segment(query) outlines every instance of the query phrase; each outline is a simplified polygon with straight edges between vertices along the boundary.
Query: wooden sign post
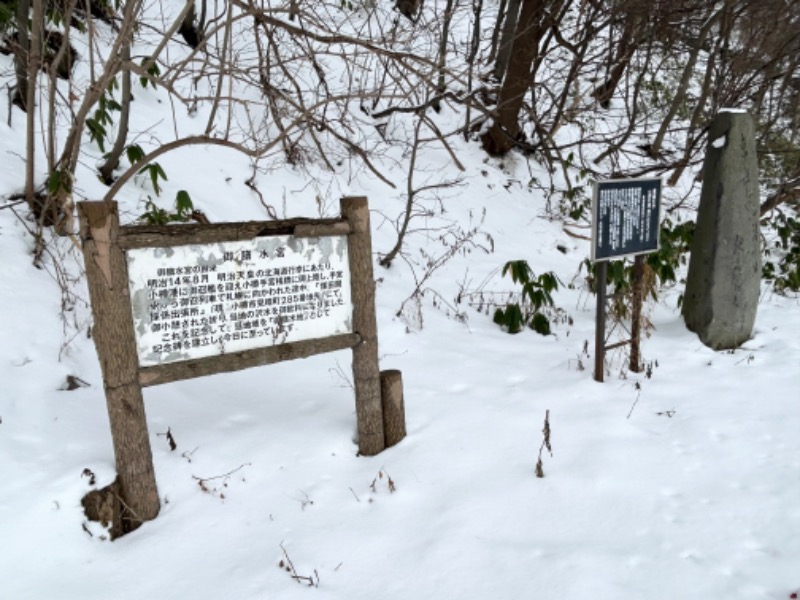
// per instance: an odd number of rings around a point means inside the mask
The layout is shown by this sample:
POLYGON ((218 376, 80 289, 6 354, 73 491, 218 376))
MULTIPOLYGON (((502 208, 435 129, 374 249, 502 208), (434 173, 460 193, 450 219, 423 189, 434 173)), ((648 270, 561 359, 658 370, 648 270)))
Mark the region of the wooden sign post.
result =
POLYGON ((597 182, 594 189, 592 235, 592 261, 597 264, 596 274, 597 300, 594 380, 604 382, 605 351, 630 343, 630 369, 635 372, 640 371, 640 323, 643 297, 642 282, 644 270, 644 255, 659 250, 661 179, 629 179, 597 182), (634 280, 633 287, 631 339, 606 346, 605 334, 606 314, 607 260, 634 255, 634 280))
MULTIPOLYGON (((94 318, 92 334, 100 361, 114 450, 119 492, 128 507, 124 521, 111 524, 117 536, 157 516, 160 508, 142 393, 139 381, 125 257, 118 244, 119 225, 117 206, 101 203, 78 203, 87 280, 94 318)), ((122 519, 121 510, 117 507, 112 518, 122 519)), ((118 499, 111 499, 117 505, 118 499)))
POLYGON ((353 347, 353 371, 356 399, 358 439, 361 453, 373 456, 385 448, 378 353, 377 328, 375 309, 375 291, 372 262, 370 221, 366 198, 346 198, 341 201, 341 214, 351 226, 348 257, 352 279, 361 281, 362 285, 353 285, 353 329, 359 332, 360 342, 353 347))
POLYGON ((160 508, 141 388, 207 375, 244 369, 346 348, 352 348, 359 454, 371 456, 400 441, 405 434, 402 380, 398 371, 379 372, 375 299, 368 203, 365 197, 342 198, 340 219, 300 219, 208 225, 138 226, 120 227, 116 203, 84 202, 78 204, 86 270, 94 318, 93 334, 103 374, 118 477, 113 486, 120 499, 118 533, 122 534, 157 516, 160 508))

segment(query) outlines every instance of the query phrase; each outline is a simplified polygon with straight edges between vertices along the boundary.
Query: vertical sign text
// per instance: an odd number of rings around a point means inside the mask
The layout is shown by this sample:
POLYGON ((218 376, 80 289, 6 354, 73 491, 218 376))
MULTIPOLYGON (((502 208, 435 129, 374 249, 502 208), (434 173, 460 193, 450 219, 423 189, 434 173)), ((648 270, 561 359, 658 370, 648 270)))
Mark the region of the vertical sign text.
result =
POLYGON ((661 179, 632 179, 630 180, 612 180, 595 183, 593 208, 592 249, 592 260, 596 261, 657 251, 659 243, 661 184, 661 179))

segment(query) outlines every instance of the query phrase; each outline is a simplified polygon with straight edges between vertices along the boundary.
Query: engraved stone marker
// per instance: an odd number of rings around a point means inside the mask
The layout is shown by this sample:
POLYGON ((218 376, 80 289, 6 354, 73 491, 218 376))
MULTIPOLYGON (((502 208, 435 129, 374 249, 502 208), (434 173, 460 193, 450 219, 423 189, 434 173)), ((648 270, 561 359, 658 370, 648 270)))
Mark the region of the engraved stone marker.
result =
POLYGON ((715 350, 736 348, 751 337, 760 292, 761 258, 759 223, 759 198, 757 160, 753 121, 749 115, 741 111, 723 111, 716 116, 709 133, 709 142, 704 164, 703 184, 682 310, 685 323, 690 330, 696 332, 705 345, 715 350))

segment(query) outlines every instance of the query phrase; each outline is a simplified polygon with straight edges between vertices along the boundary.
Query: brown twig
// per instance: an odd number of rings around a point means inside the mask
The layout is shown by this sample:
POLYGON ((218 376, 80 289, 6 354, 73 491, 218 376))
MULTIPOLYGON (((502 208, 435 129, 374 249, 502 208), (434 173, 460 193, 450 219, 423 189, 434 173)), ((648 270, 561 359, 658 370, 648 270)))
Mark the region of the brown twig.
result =
POLYGON ((292 578, 299 583, 305 583, 310 587, 319 587, 319 576, 316 568, 313 572, 313 575, 309 576, 304 576, 298 574, 294 565, 290 558, 286 549, 281 542, 279 545, 283 552, 285 558, 280 561, 278 566, 289 573, 292 578))
POLYGON ((550 439, 551 431, 549 421, 549 410, 546 410, 543 431, 544 438, 540 447, 538 459, 536 466, 536 475, 539 479, 544 477, 542 458, 542 451, 546 448, 552 457, 553 454, 550 439))
POLYGON ((269 205, 265 200, 262 194, 255 184, 255 165, 254 167, 254 174, 248 179, 244 181, 245 185, 257 194, 263 207, 265 208, 269 217, 274 220, 278 220, 277 214, 273 206, 269 205))
POLYGON ((192 475, 194 479, 200 482, 205 482, 210 481, 215 479, 226 478, 242 469, 247 466, 252 466, 252 464, 248 462, 243 464, 236 468, 226 473, 219 475, 208 477, 203 478, 192 475))
POLYGON ((26 202, 26 200, 22 199, 24 200, 19 200, 3 206, 0 206, 0 210, 6 209, 26 202))

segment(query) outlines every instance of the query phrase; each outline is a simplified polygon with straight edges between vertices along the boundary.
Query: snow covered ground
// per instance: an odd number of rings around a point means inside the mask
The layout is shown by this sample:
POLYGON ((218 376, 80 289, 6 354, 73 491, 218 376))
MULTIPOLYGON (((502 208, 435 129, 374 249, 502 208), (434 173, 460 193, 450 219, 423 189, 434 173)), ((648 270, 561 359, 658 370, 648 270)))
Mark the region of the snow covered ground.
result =
MULTIPOLYGON (((511 598, 631 600, 787 599, 800 588, 800 300, 763 291, 753 338, 734 352, 712 352, 685 328, 676 305, 681 286, 665 291, 648 308, 654 329, 641 346, 653 376, 626 372, 621 354, 612 354, 606 384, 593 382, 594 298, 585 291, 578 266, 589 254, 588 242, 565 235, 559 222, 546 218, 546 197, 518 182, 530 179, 524 159, 486 160, 475 144, 455 143, 465 169, 460 186, 441 190, 442 215, 416 222, 405 256, 387 270, 375 265, 381 367, 403 370, 408 437, 376 457, 357 457, 349 352, 339 352, 272 366, 149 388, 144 391, 162 510, 158 518, 113 543, 82 514, 81 497, 115 479, 113 456, 99 364, 87 330, 90 320, 85 282, 77 278, 83 258, 69 239, 53 240, 49 246, 67 271, 61 272, 50 255, 40 271, 31 266, 32 238, 22 205, 10 208, 6 196, 21 191, 24 118, 16 111, 11 126, 0 122, 0 552, 0 599, 282 598, 358 599, 511 598), (545 338, 529 331, 511 337, 492 323, 491 317, 455 300, 460 290, 512 291, 511 280, 500 278, 499 267, 513 259, 526 259, 537 273, 554 270, 566 285, 555 293, 555 303, 573 318, 545 338), (447 251, 433 228, 446 223, 479 224, 478 241, 495 249, 456 255, 426 281, 420 311, 405 301, 424 271, 420 249, 437 258, 447 251), (534 476, 548 410, 553 454, 542 453, 544 479, 534 476), (64 391, 68 375, 89 385, 64 391), (66 299, 57 279, 68 276, 66 299), (167 430, 178 446, 171 451, 167 430)), ((396 240, 393 223, 404 207, 404 195, 367 176, 307 174, 280 167, 255 181, 282 216, 318 216, 320 197, 325 215, 334 216, 342 194, 367 194, 371 205, 374 252, 385 253, 396 240)), ((213 221, 267 218, 260 201, 243 183, 252 174, 247 160, 222 149, 189 148, 164 157, 166 204, 182 188, 213 221)), ((141 214, 148 190, 142 180, 129 184, 118 198, 125 223, 141 214)), ((79 196, 96 200, 105 190, 84 164, 79 196)), ((426 178, 445 172, 450 158, 443 150, 425 156, 426 178)), ((157 106, 155 94, 141 93, 137 101, 157 106)), ((403 190, 403 167, 389 171, 403 190)))

